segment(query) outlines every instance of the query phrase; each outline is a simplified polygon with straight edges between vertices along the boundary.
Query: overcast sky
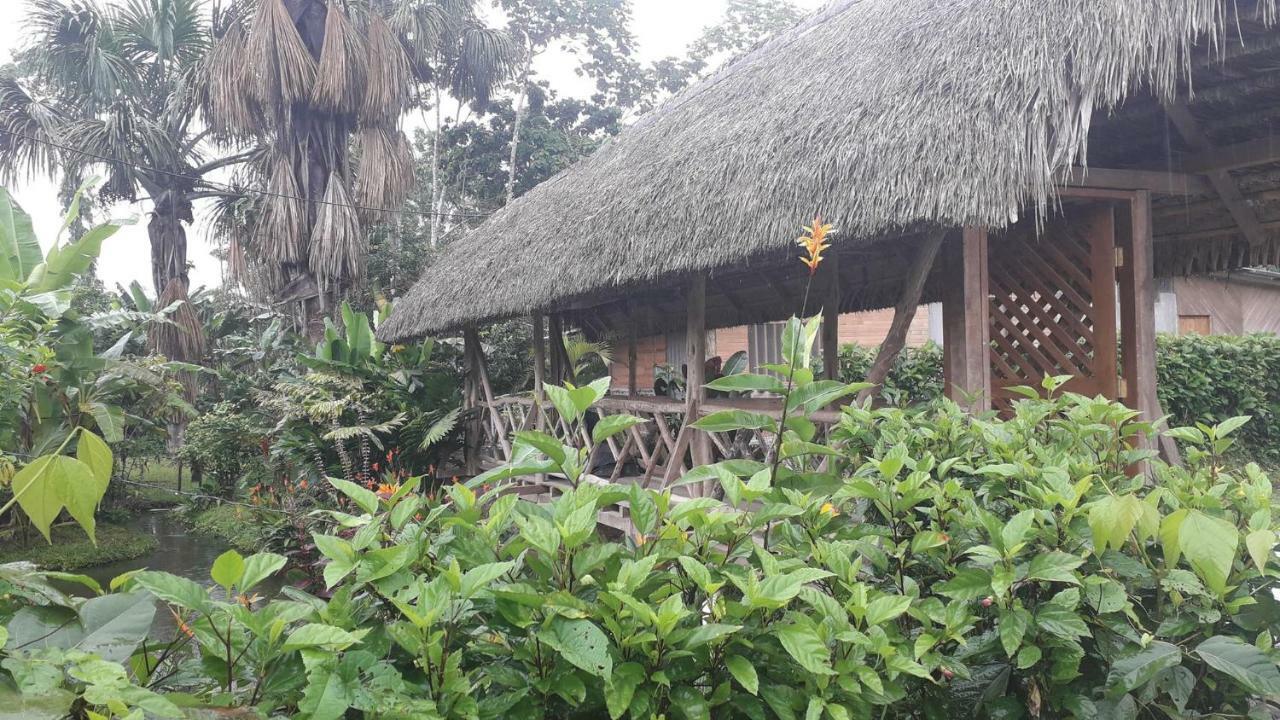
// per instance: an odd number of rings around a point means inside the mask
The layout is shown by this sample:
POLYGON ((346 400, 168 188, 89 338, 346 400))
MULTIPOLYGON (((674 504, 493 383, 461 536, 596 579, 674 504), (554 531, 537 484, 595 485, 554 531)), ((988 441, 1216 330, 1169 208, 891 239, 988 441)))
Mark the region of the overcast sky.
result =
MULTIPOLYGON (((696 38, 702 28, 717 21, 724 9, 725 0, 633 0, 633 30, 637 38, 639 59, 646 61, 683 53, 688 44, 696 38)), ((137 224, 123 229, 107 242, 98 266, 99 275, 109 289, 117 283, 125 285, 136 278, 150 294, 150 252, 145 228, 147 203, 121 205, 111 210, 112 217, 137 217, 137 224)), ((56 183, 38 179, 9 189, 32 216, 41 241, 47 245, 52 242, 59 226, 62 212, 57 199, 56 183)), ((220 284, 219 262, 209 254, 210 246, 197 207, 197 223, 189 229, 188 258, 194 265, 191 276, 193 286, 220 284)), ((590 94, 590 82, 575 76, 573 59, 558 53, 547 53, 538 65, 538 72, 564 94, 590 94)), ((12 51, 23 42, 22 16, 25 3, 20 0, 0 0, 6 8, 0 27, 0 62, 7 61, 12 51)), ((823 0, 792 0, 805 9, 817 8, 823 0)))

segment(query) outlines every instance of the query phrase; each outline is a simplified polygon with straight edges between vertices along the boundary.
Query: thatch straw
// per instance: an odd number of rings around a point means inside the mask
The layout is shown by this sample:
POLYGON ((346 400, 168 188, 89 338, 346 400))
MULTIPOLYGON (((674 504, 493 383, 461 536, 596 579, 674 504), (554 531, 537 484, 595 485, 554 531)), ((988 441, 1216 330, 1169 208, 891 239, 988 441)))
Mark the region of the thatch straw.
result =
POLYGON ((351 206, 350 196, 338 172, 331 172, 323 198, 323 203, 318 205, 316 222, 312 229, 309 260, 310 269, 325 290, 354 286, 363 279, 367 252, 367 242, 359 224, 358 211, 351 206))
POLYGON ((204 340, 203 327, 188 299, 187 283, 176 277, 168 281, 156 302, 156 308, 163 310, 168 309, 176 303, 182 303, 167 315, 168 322, 156 323, 148 329, 148 340, 153 350, 165 355, 171 360, 192 363, 198 363, 204 355, 204 340))
POLYGON ((366 207, 391 210, 401 207, 415 184, 415 172, 412 148, 408 139, 402 131, 376 127, 364 127, 358 135, 359 162, 358 179, 356 187, 359 204, 366 207))
POLYGON ((330 2, 326 12, 324 41, 311 100, 316 107, 334 112, 355 114, 360 109, 364 99, 367 74, 368 52, 365 44, 338 3, 330 2))
MULTIPOLYGON (((819 213, 837 226, 841 245, 872 243, 900 228, 921 224, 1007 226, 1017 217, 1047 213, 1055 206, 1055 185, 1066 169, 1086 161, 1086 138, 1095 115, 1103 119, 1131 95, 1153 94, 1153 104, 1172 99, 1195 65, 1219 54, 1236 39, 1235 0, 954 0, 836 0, 810 18, 681 93, 578 164, 505 206, 431 267, 379 332, 384 339, 400 339, 550 308, 575 295, 602 297, 629 287, 668 282, 682 273, 710 271, 787 249, 803 222, 819 213)), ((1256 0, 1266 20, 1274 15, 1276 0, 1256 0)), ((1253 15, 1250 4, 1241 0, 1239 13, 1253 15)))
POLYGON ((387 124, 398 120, 408 103, 408 90, 411 78, 408 58, 401 43, 383 18, 376 11, 370 13, 367 32, 368 78, 360 108, 360 118, 362 123, 369 125, 387 124))
POLYGON ((255 242, 260 257, 265 261, 281 264, 306 262, 305 238, 308 219, 304 202, 298 199, 301 195, 292 160, 288 155, 279 155, 274 162, 271 177, 267 186, 270 195, 265 197, 255 233, 255 242))
POLYGON ((243 61, 256 72, 253 89, 256 99, 264 106, 276 111, 308 98, 316 77, 316 63, 303 42, 282 0, 259 0, 251 27, 243 61))

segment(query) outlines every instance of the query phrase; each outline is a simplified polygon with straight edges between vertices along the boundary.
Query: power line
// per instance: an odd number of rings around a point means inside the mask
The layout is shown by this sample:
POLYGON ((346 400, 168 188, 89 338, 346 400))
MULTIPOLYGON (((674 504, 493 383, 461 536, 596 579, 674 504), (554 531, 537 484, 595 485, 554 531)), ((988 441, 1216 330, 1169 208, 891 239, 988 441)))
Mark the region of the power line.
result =
POLYGON ((234 197, 248 198, 250 194, 333 206, 380 213, 405 214, 433 217, 444 217, 474 219, 487 218, 491 213, 446 213, 400 209, 392 209, 331 202, 320 199, 314 199, 250 188, 241 188, 190 175, 165 170, 85 151, 22 133, 0 128, 0 133, 16 137, 106 163, 126 166, 143 171, 183 179, 193 183, 205 185, 234 197))

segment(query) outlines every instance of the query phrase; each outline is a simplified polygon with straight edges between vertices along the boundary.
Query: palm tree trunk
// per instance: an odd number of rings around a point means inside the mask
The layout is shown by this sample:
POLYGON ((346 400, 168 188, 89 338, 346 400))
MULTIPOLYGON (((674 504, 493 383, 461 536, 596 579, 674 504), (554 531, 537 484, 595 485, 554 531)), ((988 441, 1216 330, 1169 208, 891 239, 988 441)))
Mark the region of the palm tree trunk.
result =
POLYGON ((516 100, 515 113, 510 150, 509 165, 509 175, 506 190, 506 201, 509 205, 513 198, 517 169, 517 154, 521 130, 524 119, 528 84, 534 54, 532 48, 527 47, 519 83, 519 90, 516 100))
POLYGON ((431 207, 434 214, 429 218, 430 226, 430 248, 434 251, 438 246, 440 223, 439 207, 442 205, 443 193, 439 177, 440 173, 440 151, 441 119, 441 94, 439 82, 437 79, 433 84, 434 90, 435 118, 435 129, 433 134, 432 147, 431 191, 432 195, 431 207))

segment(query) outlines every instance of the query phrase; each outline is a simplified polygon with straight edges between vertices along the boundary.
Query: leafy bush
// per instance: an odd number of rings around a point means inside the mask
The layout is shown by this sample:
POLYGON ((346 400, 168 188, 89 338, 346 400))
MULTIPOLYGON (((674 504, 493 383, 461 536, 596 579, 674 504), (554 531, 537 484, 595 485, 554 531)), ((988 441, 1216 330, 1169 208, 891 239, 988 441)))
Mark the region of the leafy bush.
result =
POLYGON ((258 479, 270 479, 264 455, 265 431, 256 427, 251 416, 239 411, 229 403, 220 403, 188 425, 179 457, 191 464, 194 476, 198 473, 205 489, 228 497, 235 493, 248 472, 258 479))
POLYGON ((1189 424, 1194 421, 1219 422, 1235 415, 1250 415, 1253 420, 1240 431, 1240 444, 1251 456, 1275 461, 1280 460, 1280 337, 1268 333, 1243 336, 1162 335, 1158 337, 1158 388, 1165 412, 1171 414, 1173 424, 1189 424))
MULTIPOLYGON (((546 388, 565 433, 520 432, 515 439, 514 463, 436 493, 419 493, 417 480, 370 490, 342 479, 329 482, 345 499, 313 541, 323 556, 327 599, 291 589, 265 604, 250 597, 258 582, 284 565, 283 556, 225 554, 212 567, 216 590, 163 573, 143 572, 121 579, 120 591, 60 610, 58 600, 30 590, 40 579, 8 571, 17 607, 0 607, 10 637, 1 666, 27 698, 57 698, 123 714, 138 707, 155 716, 178 716, 176 703, 256 707, 257 713, 335 719, 353 709, 373 717, 480 718, 732 718, 1167 717, 1256 715, 1280 689, 1273 635, 1280 629, 1280 605, 1271 594, 1277 572, 1270 481, 1255 467, 1224 473, 1221 461, 1244 419, 1173 431, 1189 448, 1187 469, 1154 466, 1156 484, 1127 470, 1147 456, 1128 441, 1152 429, 1120 405, 1073 395, 1020 401, 1009 420, 969 417, 948 403, 921 409, 848 407, 825 438, 806 416, 861 389, 859 385, 814 380, 806 362, 790 361, 767 376, 736 374, 711 383, 719 391, 765 390, 787 393, 785 418, 737 410, 713 413, 698 421, 704 429, 761 428, 778 439, 771 464, 735 459, 697 469, 682 482, 718 485, 724 500, 584 481, 592 449, 639 419, 613 415, 593 425, 589 444, 578 431, 608 383, 546 388), (147 618, 146 603, 163 602, 183 621, 170 646, 115 632, 110 649, 57 629, 78 616, 89 635, 108 601, 147 618), (542 506, 505 492, 507 479, 544 473, 564 478, 564 493, 542 506), (628 505, 635 533, 622 538, 596 532, 599 513, 621 503, 628 505), (165 678, 182 678, 183 695, 166 695, 165 678)), ((798 349, 810 347, 818 324, 793 321, 787 333, 798 349)))
MULTIPOLYGON (((904 348, 892 367, 881 392, 884 397, 894 404, 903 405, 932 401, 942 396, 943 388, 943 356, 941 347, 930 340, 922 346, 904 348)), ((873 346, 867 347, 854 344, 845 344, 840 347, 839 356, 840 379, 845 382, 857 382, 865 378, 874 361, 878 348, 873 346)))

